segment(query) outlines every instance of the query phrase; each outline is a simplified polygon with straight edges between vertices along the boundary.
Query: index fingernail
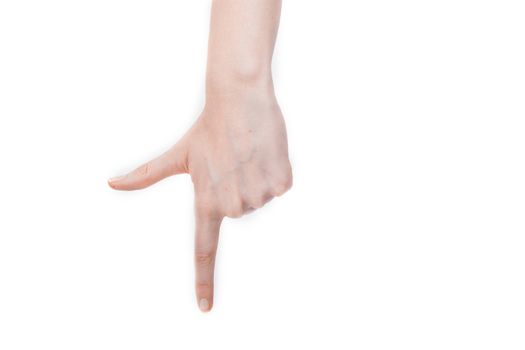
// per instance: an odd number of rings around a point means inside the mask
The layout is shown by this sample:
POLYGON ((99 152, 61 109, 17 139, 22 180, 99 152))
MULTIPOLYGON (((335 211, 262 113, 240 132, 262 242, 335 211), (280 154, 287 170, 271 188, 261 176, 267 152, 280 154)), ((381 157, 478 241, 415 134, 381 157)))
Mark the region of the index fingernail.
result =
POLYGON ((209 311, 209 303, 207 299, 200 299, 199 303, 199 307, 201 311, 205 312, 209 311))

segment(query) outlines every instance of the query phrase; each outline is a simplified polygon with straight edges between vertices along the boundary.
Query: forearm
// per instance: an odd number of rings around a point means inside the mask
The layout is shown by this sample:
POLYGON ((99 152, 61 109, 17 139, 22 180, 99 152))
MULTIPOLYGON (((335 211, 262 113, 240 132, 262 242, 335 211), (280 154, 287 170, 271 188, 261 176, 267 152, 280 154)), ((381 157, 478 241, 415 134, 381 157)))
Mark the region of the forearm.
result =
POLYGON ((273 87, 271 73, 271 61, 280 18, 281 0, 214 0, 212 6, 211 23, 210 28, 206 82, 206 88, 207 98, 220 94, 227 94, 255 90, 261 92, 273 94, 273 87))

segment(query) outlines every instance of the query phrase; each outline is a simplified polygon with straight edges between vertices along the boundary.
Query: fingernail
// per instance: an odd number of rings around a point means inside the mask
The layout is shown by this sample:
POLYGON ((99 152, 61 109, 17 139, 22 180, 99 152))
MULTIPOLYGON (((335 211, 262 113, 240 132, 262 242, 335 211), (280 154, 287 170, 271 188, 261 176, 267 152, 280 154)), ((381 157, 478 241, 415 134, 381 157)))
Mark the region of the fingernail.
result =
POLYGON ((124 177, 122 176, 119 176, 111 178, 108 180, 110 183, 116 182, 122 179, 124 177))
POLYGON ((201 311, 205 312, 209 311, 209 303, 207 299, 200 299, 199 303, 199 307, 201 311))

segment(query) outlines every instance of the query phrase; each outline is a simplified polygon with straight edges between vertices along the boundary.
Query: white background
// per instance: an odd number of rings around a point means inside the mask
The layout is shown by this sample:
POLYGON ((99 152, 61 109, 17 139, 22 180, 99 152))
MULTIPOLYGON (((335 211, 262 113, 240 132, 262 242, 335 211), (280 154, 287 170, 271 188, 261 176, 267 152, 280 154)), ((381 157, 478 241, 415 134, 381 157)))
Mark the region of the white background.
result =
POLYGON ((141 192, 120 193, 110 190, 105 179, 131 169, 168 148, 189 127, 202 109, 210 1, 58 1, 0 0, 0 350, 31 349, 461 349, 525 349, 525 9, 522 1, 386 1, 285 1, 274 63, 275 87, 287 121, 294 176, 294 188, 258 212, 238 220, 227 220, 223 225, 217 269, 215 309, 202 315, 195 304, 193 282, 193 193, 188 176, 173 177, 141 192))

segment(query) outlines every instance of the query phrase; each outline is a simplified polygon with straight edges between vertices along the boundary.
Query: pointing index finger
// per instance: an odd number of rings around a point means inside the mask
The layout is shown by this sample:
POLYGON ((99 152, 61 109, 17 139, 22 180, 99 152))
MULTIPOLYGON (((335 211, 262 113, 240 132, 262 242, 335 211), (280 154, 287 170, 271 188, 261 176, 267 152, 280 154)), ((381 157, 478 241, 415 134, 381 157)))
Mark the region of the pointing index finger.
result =
POLYGON ((214 272, 216 252, 217 250, 220 227, 222 221, 222 217, 214 216, 203 210, 197 209, 195 217, 196 221, 195 246, 195 262, 196 294, 199 307, 204 313, 212 309, 213 302, 214 272))

